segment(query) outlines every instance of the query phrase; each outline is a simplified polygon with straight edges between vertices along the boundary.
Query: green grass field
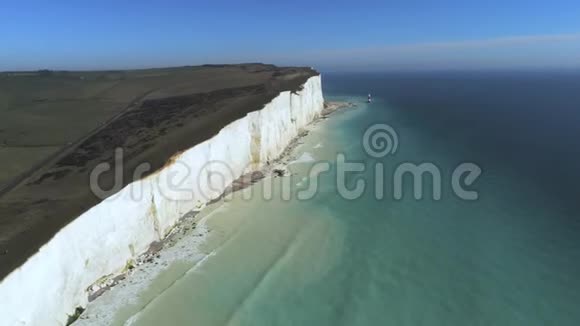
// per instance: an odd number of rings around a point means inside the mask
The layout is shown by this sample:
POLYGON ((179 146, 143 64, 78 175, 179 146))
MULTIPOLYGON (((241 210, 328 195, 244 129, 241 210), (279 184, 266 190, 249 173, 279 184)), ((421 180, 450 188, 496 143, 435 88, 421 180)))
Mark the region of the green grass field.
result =
POLYGON ((0 169, 0 185, 8 181, 13 177, 27 171, 28 168, 33 164, 40 161, 44 158, 57 151, 59 147, 49 146, 45 147, 38 147, 34 148, 22 147, 0 147, 0 160, 2 163, 2 169, 0 169))
MULTIPOLYGON (((61 148, 79 139, 91 131, 97 128, 122 111, 134 100, 148 93, 167 87, 186 88, 187 82, 191 80, 191 73, 197 71, 200 67, 125 71, 83 72, 34 72, 0 73, 0 159, 2 163, 0 174, 0 185, 19 175, 61 148)), ((162 91, 163 95, 173 91, 162 91)))
POLYGON ((263 75, 257 72, 271 68, 261 65, 248 65, 244 69, 250 73, 240 73, 240 67, 218 67, 220 73, 216 75, 216 68, 203 66, 137 70, 129 71, 103 71, 71 72, 49 71, 27 72, 8 72, 0 73, 0 157, 3 169, 0 173, 0 186, 13 178, 26 171, 59 149, 75 142, 99 127, 129 107, 134 101, 146 98, 159 98, 208 91, 224 81, 224 76, 228 76, 228 87, 241 87, 263 82, 263 75))

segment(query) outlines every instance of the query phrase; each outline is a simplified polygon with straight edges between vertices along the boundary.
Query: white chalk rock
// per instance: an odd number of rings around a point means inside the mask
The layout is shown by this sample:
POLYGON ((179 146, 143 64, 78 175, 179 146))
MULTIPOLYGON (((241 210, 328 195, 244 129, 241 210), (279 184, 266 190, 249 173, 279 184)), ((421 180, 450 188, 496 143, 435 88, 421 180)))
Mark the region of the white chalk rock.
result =
MULTIPOLYGON (((85 307, 88 301, 87 289, 103 276, 121 272, 128 262, 147 250, 150 244, 165 237, 179 219, 189 211, 203 207, 211 200, 217 198, 234 179, 275 159, 298 133, 323 110, 323 100, 320 76, 310 77, 299 93, 282 92, 263 108, 227 125, 214 137, 182 153, 174 162, 155 174, 127 186, 114 196, 93 207, 63 228, 34 255, 20 267, 7 276, 0 284, 0 325, 64 325, 77 306, 85 307), (171 178, 176 175, 185 175, 184 182, 177 187, 171 186, 171 178)), ((102 287, 94 284, 90 291, 97 291, 102 287)))

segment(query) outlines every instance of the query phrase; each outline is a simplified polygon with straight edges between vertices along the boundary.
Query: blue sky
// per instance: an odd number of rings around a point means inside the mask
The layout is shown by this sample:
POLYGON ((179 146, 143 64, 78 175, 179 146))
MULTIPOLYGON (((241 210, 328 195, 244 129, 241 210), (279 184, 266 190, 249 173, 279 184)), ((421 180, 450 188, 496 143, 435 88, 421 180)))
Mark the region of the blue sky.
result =
POLYGON ((294 64, 314 66, 323 70, 442 69, 580 68, 580 1, 449 1, 332 1, 318 2, 301 0, 285 1, 186 1, 182 0, 100 1, 53 1, 1 0, 0 5, 0 70, 134 68, 208 63, 261 61, 287 65, 294 64))

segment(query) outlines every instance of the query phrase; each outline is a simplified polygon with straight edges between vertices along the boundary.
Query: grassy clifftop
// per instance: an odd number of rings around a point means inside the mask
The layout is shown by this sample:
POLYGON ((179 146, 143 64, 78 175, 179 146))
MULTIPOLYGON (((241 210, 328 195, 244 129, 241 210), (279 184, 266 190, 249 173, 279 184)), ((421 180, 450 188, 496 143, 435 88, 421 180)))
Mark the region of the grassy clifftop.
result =
MULTIPOLYGON (((296 91, 309 78, 319 73, 309 68, 280 67, 260 64, 243 64, 239 65, 216 65, 128 71, 0 73, 0 158, 8 168, 0 173, 0 278, 2 278, 32 255, 65 225, 102 200, 91 193, 89 187, 89 173, 98 163, 113 162, 115 148, 122 148, 125 152, 124 168, 127 172, 124 184, 130 183, 133 169, 142 163, 149 163, 154 171, 162 167, 173 155, 210 138, 226 125, 263 106, 283 91, 296 91)), ((114 183, 113 173, 103 175, 101 179, 103 187, 114 183)))

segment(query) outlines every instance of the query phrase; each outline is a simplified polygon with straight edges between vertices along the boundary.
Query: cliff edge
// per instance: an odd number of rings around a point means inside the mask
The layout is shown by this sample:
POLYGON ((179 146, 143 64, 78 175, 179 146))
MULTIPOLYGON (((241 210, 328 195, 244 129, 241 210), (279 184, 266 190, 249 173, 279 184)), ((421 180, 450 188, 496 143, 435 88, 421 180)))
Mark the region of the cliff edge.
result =
POLYGON ((277 157, 302 128, 320 114, 323 104, 320 76, 311 68, 281 68, 269 65, 250 64, 192 67, 199 78, 153 90, 135 101, 123 112, 64 151, 27 177, 0 198, 0 285, 0 305, 7 310, 0 318, 0 323, 30 325, 40 322, 47 325, 60 325, 66 323, 66 315, 87 303, 86 291, 99 277, 120 271, 127 261, 144 252, 152 242, 163 238, 180 217, 219 196, 224 189, 212 185, 208 177, 208 162, 221 162, 226 164, 228 171, 225 182, 231 182, 243 174, 277 157), (182 188, 191 191, 173 193, 162 180, 167 180, 184 168, 192 175, 182 188), (103 163, 108 163, 111 168, 98 174, 99 189, 111 190, 105 195, 96 195, 90 186, 92 173, 103 163), (140 170, 139 178, 135 178, 135 170, 140 170), (117 155, 122 148, 122 159, 117 155))

